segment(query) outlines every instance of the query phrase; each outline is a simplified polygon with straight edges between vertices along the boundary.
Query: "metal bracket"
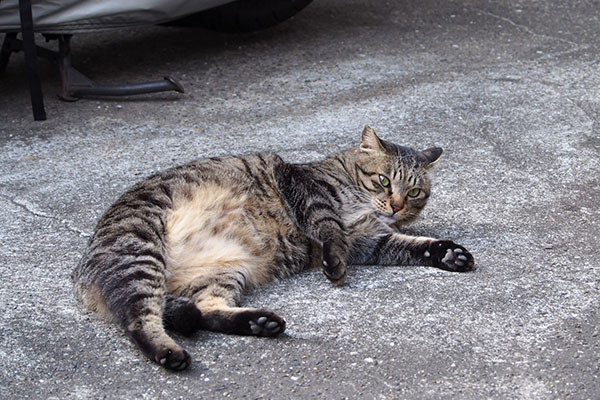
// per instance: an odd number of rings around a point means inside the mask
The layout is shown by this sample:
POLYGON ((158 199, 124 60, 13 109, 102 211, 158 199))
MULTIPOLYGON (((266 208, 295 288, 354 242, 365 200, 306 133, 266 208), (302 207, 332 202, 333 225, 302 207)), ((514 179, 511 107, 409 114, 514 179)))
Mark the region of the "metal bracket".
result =
POLYGON ((180 93, 184 93, 184 89, 174 78, 167 76, 163 80, 137 84, 112 86, 101 86, 97 84, 73 67, 71 63, 71 53, 70 40, 72 35, 60 35, 57 37, 59 42, 58 63, 62 81, 62 90, 59 96, 62 100, 69 101, 75 101, 80 98, 87 97, 125 96, 166 91, 176 91, 180 93))

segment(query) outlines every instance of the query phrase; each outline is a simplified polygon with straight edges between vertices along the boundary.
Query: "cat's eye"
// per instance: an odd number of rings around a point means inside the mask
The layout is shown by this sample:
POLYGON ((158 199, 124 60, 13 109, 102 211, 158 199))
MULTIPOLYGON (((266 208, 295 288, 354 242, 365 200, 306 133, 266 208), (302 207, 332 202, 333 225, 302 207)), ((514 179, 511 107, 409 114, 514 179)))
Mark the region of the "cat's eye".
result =
POLYGON ((413 188, 407 193, 409 197, 415 198, 416 197, 421 193, 421 189, 417 188, 413 188))
POLYGON ((386 188, 390 186, 390 179, 383 175, 379 175, 379 180, 382 186, 386 188))

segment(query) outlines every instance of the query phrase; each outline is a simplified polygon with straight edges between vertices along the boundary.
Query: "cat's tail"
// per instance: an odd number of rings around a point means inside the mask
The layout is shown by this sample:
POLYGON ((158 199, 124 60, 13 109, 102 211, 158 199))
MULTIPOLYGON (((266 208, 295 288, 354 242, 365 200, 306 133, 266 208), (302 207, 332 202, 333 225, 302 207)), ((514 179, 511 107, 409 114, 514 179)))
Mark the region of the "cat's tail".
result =
POLYGON ((167 295, 166 302, 163 312, 163 321, 164 325, 167 329, 175 331, 185 336, 189 336, 198 330, 202 328, 203 316, 201 312, 195 304, 189 299, 185 297, 180 297, 172 295, 167 295))

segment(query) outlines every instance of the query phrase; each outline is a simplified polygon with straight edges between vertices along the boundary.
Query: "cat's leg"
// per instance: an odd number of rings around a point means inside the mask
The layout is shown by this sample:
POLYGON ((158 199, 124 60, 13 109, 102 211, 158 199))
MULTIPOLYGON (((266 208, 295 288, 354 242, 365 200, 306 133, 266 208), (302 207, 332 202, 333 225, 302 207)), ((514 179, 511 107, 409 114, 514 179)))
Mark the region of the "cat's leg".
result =
POLYGON ((112 276, 108 278, 104 285, 105 293, 110 294, 105 297, 106 306, 111 312, 115 319, 124 327, 126 335, 133 341, 148 358, 169 369, 182 370, 188 367, 191 363, 191 358, 188 352, 175 342, 166 332, 163 325, 163 309, 166 293, 166 286, 164 273, 155 264, 159 261, 146 258, 146 260, 135 260, 115 268, 112 276))
POLYGON ((345 226, 339 211, 342 205, 336 187, 324 180, 311 175, 309 171, 299 166, 287 165, 279 171, 278 182, 287 204, 299 226, 307 236, 322 245, 322 265, 324 274, 334 285, 343 285, 346 279, 346 264, 350 246, 345 226))
MULTIPOLYGON (((231 334, 261 336, 277 336, 285 330, 285 320, 270 310, 239 307, 242 293, 246 286, 246 273, 244 269, 229 266, 221 268, 205 268, 205 272, 198 275, 184 287, 180 287, 177 291, 183 296, 189 297, 200 312, 199 328, 214 331, 231 334)), ((184 314, 181 319, 186 319, 184 314)))
POLYGON ((426 237, 418 237, 394 233, 371 237, 363 237, 356 239, 351 249, 350 259, 353 264, 404 265, 418 265, 431 266, 450 271, 463 272, 471 271, 475 269, 474 259, 468 250, 450 240, 442 240, 426 237))
POLYGON ((226 298, 208 293, 201 294, 202 300, 197 303, 199 308, 203 314, 203 329, 231 334, 251 336, 259 336, 274 337, 284 332, 286 324, 284 319, 275 313, 271 311, 263 309, 245 308, 230 305, 226 298))
POLYGON ((105 213, 99 222, 87 252, 73 273, 73 278, 77 292, 81 295, 85 304, 109 317, 122 326, 126 334, 148 358, 167 368, 178 370, 186 369, 191 363, 191 356, 167 334, 163 325, 163 309, 167 293, 165 253, 162 238, 165 210, 171 206, 171 190, 168 183, 162 180, 148 182, 127 193, 105 213))

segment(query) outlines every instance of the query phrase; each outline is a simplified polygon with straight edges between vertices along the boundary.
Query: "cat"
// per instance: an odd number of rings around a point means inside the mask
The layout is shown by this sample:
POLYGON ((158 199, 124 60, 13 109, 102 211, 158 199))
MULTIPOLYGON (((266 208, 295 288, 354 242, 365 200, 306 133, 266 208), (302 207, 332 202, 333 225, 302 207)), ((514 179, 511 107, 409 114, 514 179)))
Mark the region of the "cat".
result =
POLYGON ((465 248, 449 240, 409 236, 393 228, 413 221, 425 206, 431 191, 429 171, 440 159, 442 148, 434 147, 420 151, 381 140, 372 128, 365 126, 359 146, 312 163, 294 164, 285 162, 276 154, 219 157, 194 161, 151 176, 122 195, 99 220, 87 249, 72 275, 76 292, 88 308, 121 325, 127 335, 148 358, 169 369, 182 370, 191 365, 191 355, 169 336, 167 330, 189 335, 200 329, 243 335, 276 336, 285 331, 286 323, 283 318, 269 310, 240 307, 241 296, 244 290, 299 272, 311 266, 319 266, 334 285, 345 284, 347 264, 421 265, 461 272, 475 270, 474 258, 465 248))

